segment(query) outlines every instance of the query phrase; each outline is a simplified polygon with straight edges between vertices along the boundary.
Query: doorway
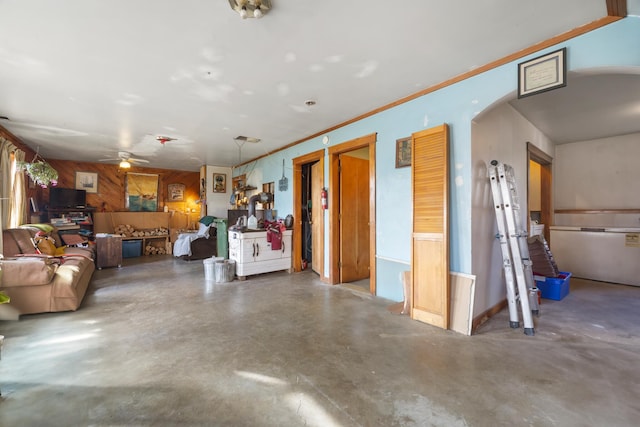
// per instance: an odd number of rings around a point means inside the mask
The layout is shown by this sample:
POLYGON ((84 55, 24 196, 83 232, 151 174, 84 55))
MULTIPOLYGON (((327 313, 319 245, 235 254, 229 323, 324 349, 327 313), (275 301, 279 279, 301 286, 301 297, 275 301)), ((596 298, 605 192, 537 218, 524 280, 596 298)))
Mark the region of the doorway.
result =
POLYGON ((527 194, 529 219, 529 229, 530 233, 536 227, 544 227, 543 232, 546 241, 550 243, 550 226, 552 225, 551 202, 552 174, 552 157, 545 153, 529 142, 527 143, 528 163, 528 179, 527 194))
POLYGON ((321 280, 327 281, 324 269, 324 236, 325 232, 324 221, 325 214, 321 208, 319 192, 324 184, 324 163, 325 150, 319 150, 292 160, 293 166, 293 213, 294 217, 292 243, 292 271, 299 272, 303 270, 303 266, 311 269, 318 274, 321 280))
POLYGON ((376 294, 375 255, 375 150, 376 134, 371 134, 329 148, 329 224, 330 234, 329 269, 329 280, 331 284, 358 282, 368 278, 369 284, 368 290, 372 294, 376 294))
POLYGON ((340 209, 342 213, 340 217, 340 254, 339 261, 340 283, 365 283, 368 291, 369 267, 370 263, 369 256, 369 210, 368 171, 369 165, 368 146, 355 150, 339 154, 340 167, 339 194, 340 209))
POLYGON ((302 211, 301 219, 302 223, 301 227, 302 237, 301 245, 302 261, 302 269, 309 268, 320 276, 323 276, 323 233, 324 229, 322 226, 324 214, 322 209, 321 200, 321 193, 323 186, 323 174, 320 170, 320 160, 302 165, 301 177, 302 183, 301 205, 302 211))

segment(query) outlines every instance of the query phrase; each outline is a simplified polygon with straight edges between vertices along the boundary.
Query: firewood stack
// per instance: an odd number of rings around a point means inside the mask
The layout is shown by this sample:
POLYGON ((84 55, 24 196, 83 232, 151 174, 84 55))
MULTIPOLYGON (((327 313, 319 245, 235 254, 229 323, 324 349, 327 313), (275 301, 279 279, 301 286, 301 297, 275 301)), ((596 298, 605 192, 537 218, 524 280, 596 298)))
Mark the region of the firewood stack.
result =
POLYGON ((145 248, 145 255, 163 255, 167 253, 166 249, 163 247, 158 247, 147 244, 145 248))
POLYGON ((131 225, 119 225, 115 227, 115 233, 124 237, 131 237, 135 230, 134 229, 131 225))
POLYGON ((163 227, 153 229, 139 230, 135 230, 133 226, 129 225, 119 225, 115 227, 115 233, 123 236, 124 237, 143 237, 166 236, 169 234, 168 229, 163 227))

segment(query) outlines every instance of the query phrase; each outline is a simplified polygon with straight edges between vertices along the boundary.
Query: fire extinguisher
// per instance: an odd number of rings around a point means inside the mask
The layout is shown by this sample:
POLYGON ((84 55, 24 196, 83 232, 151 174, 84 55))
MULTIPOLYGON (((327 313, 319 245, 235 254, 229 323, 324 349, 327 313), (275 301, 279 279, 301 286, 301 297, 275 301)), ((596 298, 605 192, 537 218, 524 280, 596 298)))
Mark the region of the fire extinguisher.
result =
POLYGON ((325 188, 324 187, 321 191, 321 206, 323 210, 329 209, 328 208, 328 198, 327 189, 325 188))

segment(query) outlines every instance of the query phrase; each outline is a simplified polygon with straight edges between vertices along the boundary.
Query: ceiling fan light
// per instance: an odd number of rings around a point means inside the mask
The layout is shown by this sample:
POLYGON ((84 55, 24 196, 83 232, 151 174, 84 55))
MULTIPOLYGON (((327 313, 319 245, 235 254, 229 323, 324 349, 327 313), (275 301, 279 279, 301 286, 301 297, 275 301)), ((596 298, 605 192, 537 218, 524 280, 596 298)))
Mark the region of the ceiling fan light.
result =
POLYGON ((271 0, 228 0, 231 8, 237 13, 239 14, 242 19, 253 18, 261 18, 269 12, 271 8, 271 0))
POLYGON ((122 169, 127 169, 131 168, 131 164, 126 160, 122 160, 119 164, 119 167, 122 169))

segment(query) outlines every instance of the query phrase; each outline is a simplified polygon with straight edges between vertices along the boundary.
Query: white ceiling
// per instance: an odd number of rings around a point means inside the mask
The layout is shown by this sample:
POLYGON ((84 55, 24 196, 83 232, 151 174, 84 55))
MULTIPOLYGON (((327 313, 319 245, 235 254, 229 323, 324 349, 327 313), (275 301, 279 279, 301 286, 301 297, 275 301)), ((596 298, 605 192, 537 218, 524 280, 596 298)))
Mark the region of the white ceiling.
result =
POLYGON ((568 73, 567 86, 534 96, 510 101, 509 103, 556 144, 584 141, 640 132, 640 76, 636 68, 633 75, 629 70, 608 71, 594 70, 594 74, 586 73, 568 73))
MULTIPOLYGON (((494 0, 490 1, 380 0, 272 0, 273 8, 264 18, 241 20, 225 0, 56 0, 0 0, 0 117, 1 124, 47 158, 93 161, 116 156, 120 150, 149 160, 152 167, 197 171, 202 164, 231 166, 279 148, 512 53, 607 15, 605 0, 494 0), (233 138, 240 135, 262 138, 259 144, 246 143, 240 151, 233 138), (163 145, 154 139, 160 135, 177 138, 163 145), (307 100, 317 101, 315 106, 304 105, 307 100)), ((534 104, 538 96, 514 102, 514 107, 544 122, 545 111, 534 104)), ((566 126, 560 132, 562 140, 572 137, 566 126)))

